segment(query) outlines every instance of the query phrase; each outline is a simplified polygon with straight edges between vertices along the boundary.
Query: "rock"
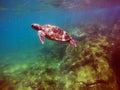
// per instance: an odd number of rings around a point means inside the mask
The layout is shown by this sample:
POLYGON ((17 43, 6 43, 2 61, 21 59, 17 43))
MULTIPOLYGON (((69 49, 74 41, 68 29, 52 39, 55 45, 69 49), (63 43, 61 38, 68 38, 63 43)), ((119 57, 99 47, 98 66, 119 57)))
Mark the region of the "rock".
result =
POLYGON ((81 42, 78 46, 78 48, 77 49, 73 48, 72 50, 71 46, 68 46, 66 50, 66 54, 64 58, 62 59, 64 60, 62 64, 61 65, 61 71, 65 72, 67 80, 65 80, 65 84, 66 90, 83 90, 87 90, 87 88, 90 90, 117 90, 116 87, 116 83, 115 74, 114 74, 112 69, 110 65, 109 64, 110 59, 109 56, 111 53, 107 51, 111 45, 112 44, 108 43, 107 38, 104 36, 100 36, 97 38, 93 38, 91 37, 86 39, 86 42, 81 42), (77 77, 73 79, 72 80, 69 76, 71 75, 67 74, 71 72, 74 72, 72 76, 71 77, 74 75, 77 77), (82 43, 84 43, 84 46, 80 46, 83 44, 80 44, 82 43), (74 88, 76 87, 78 89, 76 89, 74 88), (76 86, 74 87, 71 86, 76 86))

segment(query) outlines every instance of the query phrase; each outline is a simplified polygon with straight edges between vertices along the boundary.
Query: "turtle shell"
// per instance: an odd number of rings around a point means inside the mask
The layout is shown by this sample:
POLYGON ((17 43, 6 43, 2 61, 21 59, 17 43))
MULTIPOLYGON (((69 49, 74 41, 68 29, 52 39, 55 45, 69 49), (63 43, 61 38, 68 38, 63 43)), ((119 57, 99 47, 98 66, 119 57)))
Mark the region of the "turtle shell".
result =
POLYGON ((53 27, 48 29, 44 29, 47 31, 45 31, 46 35, 46 37, 53 40, 62 41, 67 41, 71 40, 71 36, 65 31, 62 29, 58 27, 54 27, 56 26, 53 27))

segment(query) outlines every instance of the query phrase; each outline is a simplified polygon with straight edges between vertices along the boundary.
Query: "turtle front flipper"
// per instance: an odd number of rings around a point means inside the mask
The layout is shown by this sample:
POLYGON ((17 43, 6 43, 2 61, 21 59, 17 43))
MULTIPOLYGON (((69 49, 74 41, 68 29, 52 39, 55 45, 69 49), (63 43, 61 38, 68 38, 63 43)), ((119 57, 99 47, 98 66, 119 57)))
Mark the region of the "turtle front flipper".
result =
POLYGON ((40 40, 43 45, 44 43, 45 32, 41 31, 38 31, 38 35, 40 40))

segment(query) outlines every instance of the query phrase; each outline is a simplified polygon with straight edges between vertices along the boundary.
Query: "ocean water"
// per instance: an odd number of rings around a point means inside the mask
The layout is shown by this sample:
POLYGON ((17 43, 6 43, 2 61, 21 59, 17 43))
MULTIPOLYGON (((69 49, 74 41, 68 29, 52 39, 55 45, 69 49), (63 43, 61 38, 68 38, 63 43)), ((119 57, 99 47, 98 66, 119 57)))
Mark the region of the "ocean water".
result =
MULTIPOLYGON (((17 79, 20 79, 24 77, 23 71, 24 71, 28 72, 30 67, 35 68, 41 66, 43 70, 48 66, 44 66, 44 64, 49 66, 52 67, 58 68, 57 66, 61 63, 64 58, 66 54, 66 48, 70 46, 69 43, 61 42, 54 41, 46 39, 44 45, 42 45, 40 41, 36 31, 31 28, 31 24, 33 23, 37 23, 41 25, 51 24, 62 28, 69 33, 75 35, 73 36, 77 36, 74 32, 79 29, 81 33, 83 28, 90 25, 98 25, 98 26, 102 24, 107 26, 108 27, 106 31, 104 32, 105 34, 111 30, 110 28, 113 28, 114 24, 119 20, 120 20, 120 1, 118 0, 102 0, 98 1, 94 0, 17 0, 19 1, 11 0, 1 0, 0 3, 0 71, 1 69, 0 81, 1 85, 0 86, 0 90, 14 90, 10 88, 14 88, 12 87, 15 86, 15 90, 71 90, 67 87, 68 83, 65 88, 61 89, 52 89, 49 87, 44 88, 46 89, 34 88, 34 89, 28 85, 29 86, 22 87, 21 83, 25 83, 24 81, 20 81, 17 79), (12 82, 13 86, 11 85, 6 84, 7 80, 9 82, 14 79, 16 82, 12 82), (3 83, 2 85, 2 80, 4 81, 3 77, 7 78, 4 85, 3 83), (18 78, 15 76, 20 75, 18 78), (53 64, 52 60, 53 60, 55 64, 53 64), (18 72, 22 72, 19 75, 18 72), (49 65, 48 65, 50 62, 51 66, 49 65)), ((32 81, 25 79, 29 83, 34 83, 36 82, 32 81)), ((116 89, 105 89, 108 90, 118 90, 116 89)), ((101 90, 103 89, 93 89, 95 90, 101 90)), ((40 71, 39 70, 35 73, 39 73, 40 71)), ((38 86, 42 88, 43 88, 44 84, 43 86, 38 86)), ((83 88, 82 88, 81 90, 87 90, 83 88)), ((30 75, 26 74, 24 74, 29 76, 32 77, 30 75)), ((73 90, 79 90, 74 88, 73 90)), ((78 40, 78 42, 82 42, 80 41, 78 40)), ((113 70, 114 72, 114 67, 113 70)))
POLYGON ((1 37, 0 42, 1 40, 0 49, 0 53, 6 55, 4 54, 20 51, 24 51, 24 49, 29 49, 39 47, 44 47, 39 41, 38 39, 37 32, 36 32, 31 28, 31 24, 34 23, 38 23, 42 25, 49 24, 55 25, 60 27, 63 28, 69 32, 69 28, 73 27, 78 27, 83 23, 96 23, 97 21, 105 23, 110 24, 114 23, 119 17, 119 12, 120 6, 119 8, 119 3, 118 1, 104 2, 100 1, 100 5, 96 6, 96 2, 92 1, 90 1, 90 5, 85 7, 86 6, 77 5, 77 2, 81 4, 87 4, 87 1, 81 1, 77 0, 69 1, 63 1, 56 0, 44 1, 40 0, 32 1, 27 0, 17 1, 15 2, 12 0, 8 2, 9 1, 4 1, 2 0, 0 4, 0 27, 1 33, 0 31, 1 37), (68 2, 68 6, 66 5, 68 2), (105 3, 105 7, 104 5, 103 3, 105 3), (75 3, 76 5, 76 6, 74 5, 75 3), (64 3, 64 2, 65 2, 65 6, 64 3), (72 5, 73 3, 73 7, 72 5))

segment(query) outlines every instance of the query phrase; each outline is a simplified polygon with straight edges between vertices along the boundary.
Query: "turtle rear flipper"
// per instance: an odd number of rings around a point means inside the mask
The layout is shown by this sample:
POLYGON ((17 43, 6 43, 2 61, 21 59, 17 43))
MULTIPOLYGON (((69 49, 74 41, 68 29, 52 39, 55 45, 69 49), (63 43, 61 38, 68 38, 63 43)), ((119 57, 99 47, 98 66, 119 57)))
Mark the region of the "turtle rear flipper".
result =
POLYGON ((69 42, 72 46, 77 47, 77 42, 75 40, 71 39, 69 42))

